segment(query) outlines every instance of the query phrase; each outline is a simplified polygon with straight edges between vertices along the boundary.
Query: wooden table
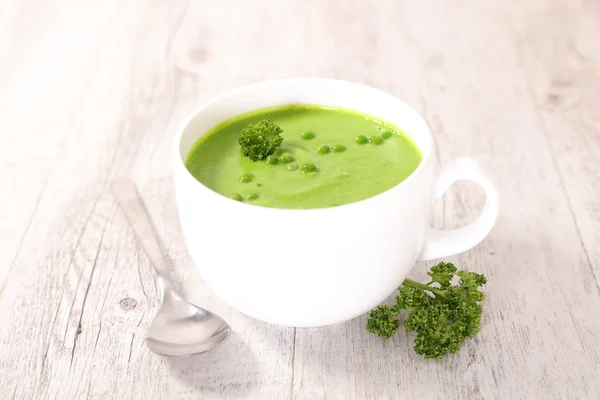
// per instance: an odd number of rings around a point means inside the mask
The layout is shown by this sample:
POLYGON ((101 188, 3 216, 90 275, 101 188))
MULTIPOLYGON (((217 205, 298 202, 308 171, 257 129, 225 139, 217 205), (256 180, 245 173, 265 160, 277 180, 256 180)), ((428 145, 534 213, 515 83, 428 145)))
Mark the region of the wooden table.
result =
MULTIPOLYGON (((337 1, 149 1, 5 0, 0 4, 0 205, 0 399, 144 399, 227 398, 374 399, 378 398, 509 399, 600 398, 600 3, 583 0, 482 1, 478 0, 337 1), (188 257, 177 220, 169 156, 174 127, 198 104, 228 89, 255 81, 292 76, 331 77, 365 83, 397 95, 422 112, 434 131, 441 163, 461 155, 474 156, 493 168, 502 186, 502 211, 492 234, 475 249, 447 260, 488 276, 482 328, 477 338, 464 344, 459 354, 440 361, 423 360, 412 352, 412 336, 401 333, 386 342, 364 331, 366 315, 341 325, 312 330, 282 328, 257 322, 229 308, 207 288, 188 257), (236 332, 225 346, 211 353, 187 359, 165 359, 147 351, 143 335, 159 301, 151 267, 108 189, 111 179, 129 173, 137 182, 168 250, 177 287, 192 301, 224 315, 236 332)), ((483 195, 475 185, 460 184, 436 206, 435 226, 451 229, 471 221, 482 209, 483 195)), ((422 279, 429 264, 416 265, 412 277, 422 279)))

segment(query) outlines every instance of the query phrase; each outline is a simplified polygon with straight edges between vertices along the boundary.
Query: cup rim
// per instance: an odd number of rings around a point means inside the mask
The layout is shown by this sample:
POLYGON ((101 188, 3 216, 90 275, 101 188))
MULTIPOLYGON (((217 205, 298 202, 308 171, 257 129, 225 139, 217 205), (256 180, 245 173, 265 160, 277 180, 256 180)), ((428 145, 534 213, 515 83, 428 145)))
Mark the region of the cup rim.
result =
POLYGON ((252 83, 227 90, 213 97, 194 108, 177 127, 172 146, 172 154, 174 174, 179 170, 186 176, 186 182, 191 182, 198 187, 204 190, 215 199, 219 198, 225 203, 232 207, 252 207, 247 209, 256 212, 275 214, 308 213, 314 213, 351 211, 368 203, 389 195, 391 192, 399 190, 415 180, 426 167, 434 153, 434 144, 430 126, 420 113, 404 101, 388 92, 363 84, 344 80, 328 78, 301 78, 270 79, 252 83), (383 95, 392 96, 394 100, 403 104, 416 118, 420 119, 426 129, 429 145, 425 151, 412 140, 421 152, 422 158, 418 166, 409 176, 389 189, 364 199, 335 206, 315 208, 281 208, 267 207, 236 201, 209 188, 193 176, 186 166, 180 150, 182 135, 191 122, 195 118, 205 109, 211 105, 218 102, 227 97, 234 96, 238 93, 267 84, 283 84, 296 82, 309 82, 320 83, 333 82, 337 84, 343 84, 378 92, 383 95))

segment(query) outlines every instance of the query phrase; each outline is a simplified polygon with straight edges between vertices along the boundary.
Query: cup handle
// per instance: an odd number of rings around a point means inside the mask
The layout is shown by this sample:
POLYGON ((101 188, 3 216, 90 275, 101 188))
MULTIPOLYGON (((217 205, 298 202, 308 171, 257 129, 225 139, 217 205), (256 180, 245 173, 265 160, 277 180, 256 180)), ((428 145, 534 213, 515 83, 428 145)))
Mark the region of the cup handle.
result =
POLYGON ((449 256, 466 251, 480 243, 489 233, 496 222, 499 210, 499 186, 493 174, 484 166, 476 160, 469 158, 458 158, 445 165, 438 174, 434 189, 434 195, 436 199, 440 198, 454 182, 461 180, 470 180, 482 186, 486 196, 486 203, 480 216, 470 224, 464 227, 448 231, 437 230, 428 226, 424 246, 418 260, 423 261, 449 256))

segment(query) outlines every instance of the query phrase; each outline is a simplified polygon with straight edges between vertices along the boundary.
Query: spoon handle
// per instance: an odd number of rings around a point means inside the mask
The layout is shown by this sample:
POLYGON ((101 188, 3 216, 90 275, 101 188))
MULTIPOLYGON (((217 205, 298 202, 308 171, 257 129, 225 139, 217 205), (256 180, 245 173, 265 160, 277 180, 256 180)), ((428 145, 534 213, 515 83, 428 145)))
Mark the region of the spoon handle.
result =
POLYGON ((166 286, 170 284, 170 277, 152 222, 133 181, 128 178, 119 178, 113 182, 112 187, 113 192, 129 222, 146 252, 162 284, 166 286))

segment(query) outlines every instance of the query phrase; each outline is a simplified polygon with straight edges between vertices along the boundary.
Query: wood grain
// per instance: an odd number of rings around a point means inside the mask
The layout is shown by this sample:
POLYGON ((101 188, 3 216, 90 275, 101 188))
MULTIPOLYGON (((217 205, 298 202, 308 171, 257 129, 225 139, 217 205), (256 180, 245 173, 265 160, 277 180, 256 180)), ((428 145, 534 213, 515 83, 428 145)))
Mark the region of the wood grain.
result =
POLYGON ((600 99, 600 54, 597 50, 597 39, 600 35, 600 5, 594 2, 576 1, 568 4, 560 3, 550 6, 544 1, 531 1, 531 8, 537 12, 526 20, 515 8, 510 8, 518 51, 528 80, 529 87, 538 106, 539 117, 546 130, 554 164, 560 173, 561 186, 565 189, 590 266, 594 273, 596 289, 600 278, 600 174, 595 167, 600 160, 600 110, 598 106, 600 99), (550 29, 551 21, 560 20, 560 29, 550 29))
MULTIPOLYGON (((0 399, 331 398, 350 399, 419 398, 443 399, 563 398, 592 399, 600 397, 600 289, 600 174, 597 170, 600 156, 600 7, 592 1, 527 0, 519 2, 406 0, 370 2, 348 1, 146 1, 6 0, 0 4, 0 182, 5 190, 0 207, 0 399), (466 268, 485 273, 489 281, 481 333, 463 346, 459 354, 437 362, 420 359, 411 349, 412 336, 401 333, 386 342, 363 331, 366 315, 337 326, 309 330, 275 327, 251 319, 224 305, 205 285, 189 259, 178 224, 170 170, 170 142, 176 126, 194 106, 229 88, 260 80, 295 76, 336 77, 368 84, 396 94, 422 113, 433 128, 441 163, 463 155, 476 157, 492 167, 502 185, 502 210, 496 229, 479 247, 449 259, 466 268), (227 344, 212 353, 185 359, 161 358, 146 350, 143 333, 159 302, 151 267, 107 188, 111 179, 126 172, 134 178, 161 233, 179 290, 192 301, 224 315, 235 332, 227 344)), ((453 228, 470 222, 482 208, 483 194, 473 185, 459 184, 436 206, 435 227, 453 228)), ((413 276, 421 279, 430 263, 416 266, 413 276)))

